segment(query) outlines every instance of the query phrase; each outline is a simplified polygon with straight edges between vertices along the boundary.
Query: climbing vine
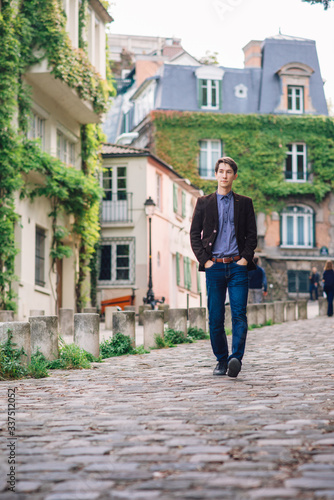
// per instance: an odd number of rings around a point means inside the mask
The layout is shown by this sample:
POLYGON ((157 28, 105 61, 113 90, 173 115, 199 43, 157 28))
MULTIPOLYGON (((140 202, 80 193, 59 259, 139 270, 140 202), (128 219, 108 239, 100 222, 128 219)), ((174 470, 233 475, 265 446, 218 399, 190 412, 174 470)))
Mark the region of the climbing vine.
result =
POLYGON ((256 211, 278 210, 282 205, 282 201, 288 197, 301 195, 312 198, 318 203, 334 188, 334 122, 332 118, 316 116, 239 115, 192 112, 156 111, 152 113, 153 126, 156 148, 155 153, 208 194, 216 189, 216 181, 202 179, 199 175, 198 161, 200 149, 199 141, 207 139, 217 139, 223 142, 223 155, 232 157, 237 161, 239 175, 234 185, 235 191, 252 197, 256 211), (309 182, 300 183, 294 182, 285 182, 284 174, 287 145, 294 142, 306 143, 309 168, 309 182))
POLYGON ((38 197, 44 197, 50 200, 51 209, 49 214, 52 222, 52 241, 50 253, 53 271, 56 272, 56 262, 71 255, 73 244, 79 248, 75 295, 78 312, 85 303, 87 292, 84 286, 89 264, 99 237, 99 202, 102 194, 99 186, 98 177, 100 167, 99 146, 104 138, 99 125, 83 125, 81 129, 82 169, 78 170, 63 163, 42 150, 38 141, 27 139, 31 105, 30 87, 24 82, 23 76, 28 68, 46 58, 52 73, 76 91, 80 98, 91 103, 95 112, 99 114, 105 111, 112 87, 98 75, 88 60, 82 34, 85 24, 87 0, 82 0, 80 8, 80 49, 74 50, 65 29, 66 20, 59 0, 31 0, 18 3, 2 0, 0 15, 0 142, 0 309, 16 309, 12 284, 14 280, 14 261, 17 250, 15 246, 14 230, 18 217, 15 211, 15 198, 19 192, 21 198, 28 197, 31 201, 38 197), (39 172, 43 180, 37 183, 32 181, 31 172, 39 172), (71 239, 71 246, 65 242, 71 239))

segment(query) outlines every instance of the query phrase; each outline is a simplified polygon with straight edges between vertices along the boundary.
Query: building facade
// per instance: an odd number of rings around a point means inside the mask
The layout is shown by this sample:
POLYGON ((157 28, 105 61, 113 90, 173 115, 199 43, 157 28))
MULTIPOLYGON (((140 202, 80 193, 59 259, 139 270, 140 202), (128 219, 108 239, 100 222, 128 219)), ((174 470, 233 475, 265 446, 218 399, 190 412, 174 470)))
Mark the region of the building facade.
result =
POLYGON ((155 298, 160 300, 164 297, 166 303, 173 307, 199 306, 201 302, 205 303, 205 287, 203 273, 198 273, 198 267, 190 247, 189 234, 190 223, 196 200, 202 194, 189 181, 181 176, 170 166, 146 150, 119 145, 105 144, 103 148, 103 170, 102 184, 104 192, 101 208, 101 242, 99 254, 97 293, 99 305, 107 300, 116 300, 122 306, 122 298, 132 296, 137 311, 148 291, 149 271, 149 243, 151 226, 151 254, 153 291, 155 298), (150 198, 156 205, 150 224, 145 211, 145 201, 150 198))
POLYGON ((203 65, 178 65, 165 62, 154 75, 144 81, 131 95, 128 108, 124 114, 129 116, 128 129, 133 135, 132 146, 149 148, 163 160, 173 165, 178 172, 207 193, 215 189, 214 164, 220 156, 232 156, 239 164, 239 179, 235 185, 236 191, 254 198, 258 224, 258 252, 267 271, 272 298, 307 296, 309 268, 316 266, 320 273, 327 258, 334 256, 334 231, 332 179, 334 170, 334 159, 332 151, 333 121, 328 115, 315 41, 282 35, 278 35, 261 41, 253 40, 244 47, 245 67, 240 69, 203 65))
MULTIPOLYGON (((80 28, 79 20, 81 4, 80 0, 64 0, 62 6, 55 1, 41 15, 35 30, 36 44, 40 32, 49 45, 54 44, 61 52, 60 41, 64 43, 62 66, 60 66, 61 53, 50 54, 49 47, 41 47, 32 63, 27 66, 22 77, 22 85, 29 89, 30 101, 26 139, 37 146, 39 166, 28 170, 28 156, 22 160, 23 184, 26 191, 46 186, 52 173, 53 158, 59 160, 58 167, 82 171, 82 127, 101 122, 102 92, 98 94, 95 88, 106 85, 106 65, 105 54, 106 44, 105 25, 113 20, 99 0, 90 0, 87 5, 86 25, 80 28), (79 71, 86 71, 91 79, 85 83, 78 81, 79 71), (48 15, 52 15, 54 32, 48 30, 52 24, 47 25, 48 15), (97 98, 101 98, 101 103, 96 103, 97 98), (91 87, 93 80, 95 87, 91 87)), ((76 308, 76 285, 79 268, 79 258, 80 238, 72 231, 75 218, 73 214, 62 211, 55 219, 56 198, 43 195, 34 197, 22 196, 22 192, 17 192, 15 198, 15 210, 18 217, 15 227, 15 241, 18 252, 15 258, 15 272, 17 279, 11 284, 17 295, 17 306, 16 319, 27 320, 32 310, 43 310, 46 315, 57 314, 60 307, 76 308), (62 231, 61 244, 72 251, 67 257, 54 259, 52 255, 55 240, 62 231)), ((25 17, 26 22, 30 23, 29 12, 24 6, 15 15, 25 17)), ((24 137, 18 120, 14 118, 15 125, 24 137)), ((60 177, 57 181, 60 189, 62 183, 60 177)), ((65 178, 62 188, 66 189, 65 178)), ((25 54, 31 48, 25 47, 25 54)), ((23 146, 29 148, 29 143, 23 146)))

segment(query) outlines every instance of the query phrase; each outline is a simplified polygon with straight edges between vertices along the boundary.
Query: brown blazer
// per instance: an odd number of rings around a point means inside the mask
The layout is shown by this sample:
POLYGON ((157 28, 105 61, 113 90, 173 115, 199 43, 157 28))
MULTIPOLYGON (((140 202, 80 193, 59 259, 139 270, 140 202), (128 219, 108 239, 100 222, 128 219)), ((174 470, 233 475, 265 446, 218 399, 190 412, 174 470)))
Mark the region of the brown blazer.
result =
MULTIPOLYGON (((212 248, 218 232, 218 212, 217 199, 216 192, 209 195, 198 198, 194 212, 190 232, 191 246, 196 257, 199 262, 199 271, 205 271, 204 264, 212 258, 212 248)), ((245 258, 248 263, 247 268, 250 270, 256 269, 253 259, 255 249, 257 245, 257 233, 256 220, 252 200, 248 197, 239 195, 233 192, 234 204, 234 216, 235 232, 240 256, 245 258)))

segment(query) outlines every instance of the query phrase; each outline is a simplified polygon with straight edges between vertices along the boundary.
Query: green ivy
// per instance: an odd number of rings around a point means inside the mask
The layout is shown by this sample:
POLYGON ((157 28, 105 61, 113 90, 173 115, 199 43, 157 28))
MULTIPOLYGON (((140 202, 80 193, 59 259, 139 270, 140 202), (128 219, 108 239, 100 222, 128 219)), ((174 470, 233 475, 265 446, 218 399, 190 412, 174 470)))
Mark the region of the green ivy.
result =
POLYGON ((15 212, 15 196, 19 191, 21 198, 28 197, 32 200, 37 197, 47 197, 51 202, 52 235, 51 256, 54 269, 56 261, 70 256, 73 250, 63 242, 68 235, 79 244, 79 271, 76 277, 76 293, 77 311, 81 310, 86 300, 87 292, 84 287, 90 261, 99 237, 99 203, 101 195, 98 178, 100 167, 99 146, 104 139, 100 127, 95 125, 83 125, 81 130, 82 170, 67 166, 59 160, 42 151, 37 141, 26 140, 31 108, 31 90, 22 77, 29 68, 47 58, 52 74, 77 91, 81 99, 91 102, 95 112, 99 114, 106 111, 111 90, 110 83, 103 81, 88 60, 82 37, 86 15, 87 0, 81 1, 80 14, 80 50, 73 49, 65 29, 66 19, 59 0, 30 0, 17 3, 3 0, 0 12, 0 199, 0 309, 16 309, 15 296, 11 286, 14 279, 14 261, 16 253, 14 231, 18 218, 15 212), (38 184, 31 182, 28 174, 33 171, 42 174, 42 181, 38 184), (69 215, 73 216, 73 224, 66 230, 64 221, 69 215))
POLYGON ((236 192, 252 197, 256 212, 280 209, 283 200, 291 196, 304 196, 314 200, 318 203, 334 188, 334 122, 332 118, 321 116, 241 115, 189 112, 156 111, 152 113, 155 142, 155 153, 201 189, 207 194, 216 190, 216 181, 210 181, 200 178, 198 170, 199 140, 218 139, 223 142, 223 154, 234 158, 238 165, 238 177, 234 185, 236 192), (298 183, 285 181, 284 173, 287 144, 293 142, 304 142, 307 146, 307 157, 311 167, 312 182, 298 183))

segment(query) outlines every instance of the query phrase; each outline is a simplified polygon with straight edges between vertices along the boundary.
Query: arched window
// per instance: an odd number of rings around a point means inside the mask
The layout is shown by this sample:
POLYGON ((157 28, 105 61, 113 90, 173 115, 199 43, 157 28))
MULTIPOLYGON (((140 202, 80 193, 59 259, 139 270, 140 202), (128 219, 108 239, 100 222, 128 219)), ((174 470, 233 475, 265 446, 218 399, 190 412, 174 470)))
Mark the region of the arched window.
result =
POLYGON ((311 248, 315 246, 314 237, 314 212, 312 208, 307 206, 297 205, 295 206, 289 206, 284 209, 281 214, 281 246, 286 247, 296 247, 311 248))

